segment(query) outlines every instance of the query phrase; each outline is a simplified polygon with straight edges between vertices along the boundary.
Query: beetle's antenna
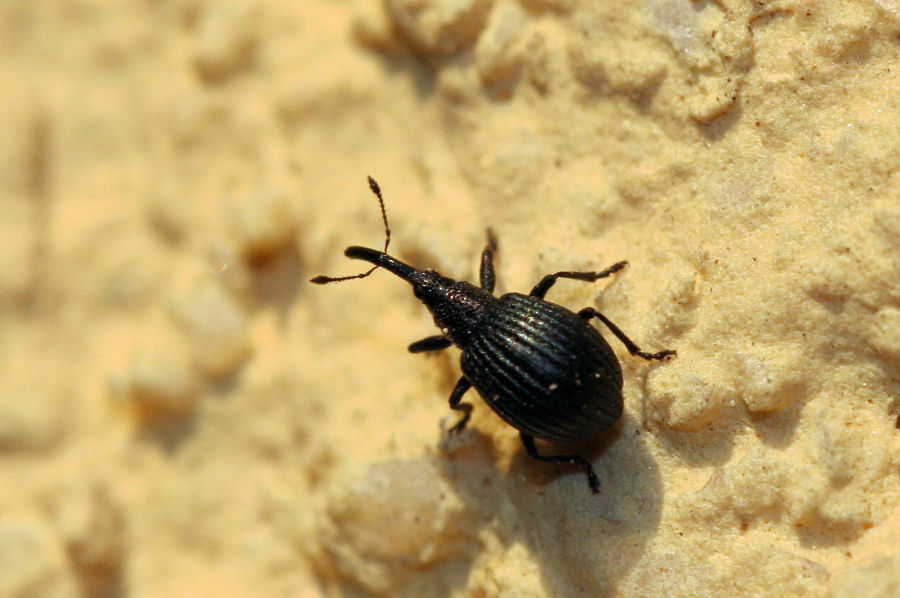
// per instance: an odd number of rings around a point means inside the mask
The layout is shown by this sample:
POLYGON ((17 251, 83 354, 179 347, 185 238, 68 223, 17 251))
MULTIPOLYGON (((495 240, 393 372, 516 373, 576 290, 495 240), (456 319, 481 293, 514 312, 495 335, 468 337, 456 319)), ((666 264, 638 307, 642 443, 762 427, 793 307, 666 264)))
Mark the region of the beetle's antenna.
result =
POLYGON ((376 181, 369 175, 367 178, 371 190, 376 196, 378 200, 383 222, 385 226, 385 243, 383 252, 387 253, 391 235, 389 224, 387 219, 385 207, 380 188, 376 181))
MULTIPOLYGON (((391 232, 386 214, 385 206, 379 185, 371 176, 368 176, 369 187, 378 199, 380 209, 385 229, 385 241, 383 251, 386 255, 390 241, 391 232)), ((338 277, 316 276, 309 281, 316 284, 323 284, 363 278, 367 277, 380 266, 376 265, 363 273, 349 276, 338 277)))

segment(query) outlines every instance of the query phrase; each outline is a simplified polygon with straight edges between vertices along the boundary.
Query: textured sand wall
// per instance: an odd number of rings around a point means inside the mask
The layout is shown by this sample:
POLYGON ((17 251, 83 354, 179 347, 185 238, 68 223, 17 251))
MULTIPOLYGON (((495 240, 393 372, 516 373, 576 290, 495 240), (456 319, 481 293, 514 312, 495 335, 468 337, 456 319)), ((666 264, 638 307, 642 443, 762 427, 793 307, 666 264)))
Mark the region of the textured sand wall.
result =
POLYGON ((900 594, 900 110, 900 11, 895 2, 736 2, 545 0, 444 0, 99 2, 13 2, 0 9, 0 597, 124 596, 895 596, 900 594), (456 350, 432 357, 407 354, 405 346, 436 331, 405 283, 383 272, 343 285, 313 287, 309 276, 358 272, 340 253, 349 244, 381 246, 381 220, 364 178, 376 176, 388 202, 397 257, 474 281, 486 226, 497 231, 499 292, 527 290, 548 271, 595 270, 627 258, 629 269, 598 284, 561 281, 548 297, 571 308, 596 306, 646 349, 677 348, 678 359, 655 365, 632 358, 612 339, 625 375, 625 416, 612 431, 577 448, 595 464, 603 491, 592 496, 580 471, 531 462, 513 431, 476 399, 471 429, 448 442, 440 431, 455 421, 445 402, 459 374, 456 350))

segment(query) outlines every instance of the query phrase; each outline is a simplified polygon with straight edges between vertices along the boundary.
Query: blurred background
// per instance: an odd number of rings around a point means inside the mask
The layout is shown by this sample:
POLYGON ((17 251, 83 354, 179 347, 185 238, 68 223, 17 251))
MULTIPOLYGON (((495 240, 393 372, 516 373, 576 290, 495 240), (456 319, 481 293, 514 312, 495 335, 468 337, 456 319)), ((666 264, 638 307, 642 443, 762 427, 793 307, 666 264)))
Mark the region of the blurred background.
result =
POLYGON ((900 355, 900 113, 897 65, 900 13, 893 2, 737 2, 545 0, 51 0, 3 0, 0 14, 0 597, 326 596, 897 595, 900 469, 897 426, 900 355), (378 271, 366 280, 314 288, 310 276, 355 274, 364 268, 341 255, 346 245, 382 246, 384 229, 366 175, 382 185, 398 258, 473 281, 488 225, 499 235, 498 291, 527 291, 542 275, 559 270, 598 270, 626 258, 630 269, 603 284, 560 283, 549 298, 570 308, 599 307, 645 349, 677 348, 678 359, 662 365, 636 363, 616 344, 625 375, 626 416, 610 434, 582 448, 600 474, 603 493, 590 495, 579 472, 531 463, 516 436, 476 398, 472 430, 448 442, 440 431, 455 421, 445 402, 459 374, 456 351, 430 357, 406 353, 408 343, 436 332, 404 282, 378 271))

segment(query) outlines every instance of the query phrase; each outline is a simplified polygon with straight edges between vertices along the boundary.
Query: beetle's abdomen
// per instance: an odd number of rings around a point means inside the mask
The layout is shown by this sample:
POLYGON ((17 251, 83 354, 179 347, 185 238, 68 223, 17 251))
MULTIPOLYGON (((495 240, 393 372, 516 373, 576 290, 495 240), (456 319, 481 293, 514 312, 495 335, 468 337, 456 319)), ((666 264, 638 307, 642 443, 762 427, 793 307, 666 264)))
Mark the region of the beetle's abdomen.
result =
POLYGON ((461 362, 463 372, 487 403, 507 422, 526 434, 549 441, 573 441, 589 437, 610 426, 620 417, 622 410, 622 377, 619 364, 611 349, 599 332, 576 314, 562 307, 534 297, 511 293, 502 296, 492 305, 464 348, 461 362))

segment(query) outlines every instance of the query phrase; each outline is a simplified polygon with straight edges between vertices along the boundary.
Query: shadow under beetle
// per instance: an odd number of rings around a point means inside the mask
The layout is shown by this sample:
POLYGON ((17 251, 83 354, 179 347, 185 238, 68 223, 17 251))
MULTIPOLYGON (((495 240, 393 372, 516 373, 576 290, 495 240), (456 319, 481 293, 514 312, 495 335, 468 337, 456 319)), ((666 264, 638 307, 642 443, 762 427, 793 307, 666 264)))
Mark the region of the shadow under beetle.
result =
POLYGON ((576 464, 585 471, 591 491, 599 493, 599 482, 591 464, 577 454, 561 455, 539 455, 534 439, 563 442, 584 440, 610 427, 620 418, 623 407, 621 369, 615 354, 599 332, 588 323, 593 317, 601 320, 632 354, 648 360, 663 360, 676 354, 673 350, 645 353, 601 313, 590 307, 575 313, 543 298, 559 277, 592 282, 622 270, 628 262, 621 261, 600 272, 559 272, 545 276, 528 295, 510 292, 499 297, 492 296, 495 280, 492 258, 498 244, 489 229, 488 244, 481 255, 480 287, 448 278, 431 269, 419 270, 387 254, 391 234, 379 185, 369 176, 369 185, 378 200, 385 227, 384 251, 357 246, 346 248, 345 256, 370 262, 374 266, 362 274, 340 277, 317 276, 309 281, 318 285, 366 277, 380 266, 412 284, 414 295, 428 307, 441 333, 410 344, 411 353, 438 351, 455 344, 462 350, 461 367, 463 374, 449 397, 450 407, 464 414, 449 431, 456 434, 466 428, 473 406, 460 400, 473 385, 490 407, 509 424, 518 429, 527 455, 542 462, 576 464))

